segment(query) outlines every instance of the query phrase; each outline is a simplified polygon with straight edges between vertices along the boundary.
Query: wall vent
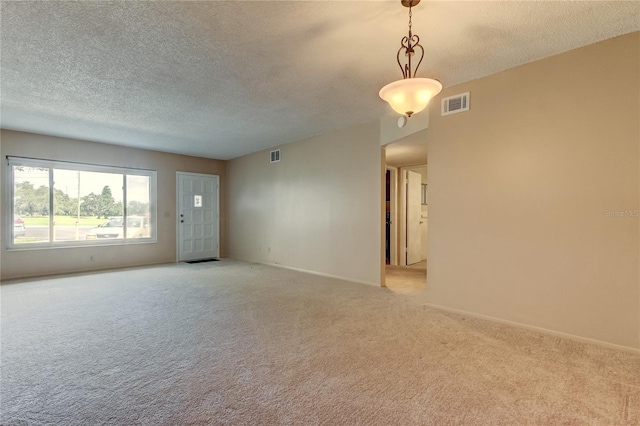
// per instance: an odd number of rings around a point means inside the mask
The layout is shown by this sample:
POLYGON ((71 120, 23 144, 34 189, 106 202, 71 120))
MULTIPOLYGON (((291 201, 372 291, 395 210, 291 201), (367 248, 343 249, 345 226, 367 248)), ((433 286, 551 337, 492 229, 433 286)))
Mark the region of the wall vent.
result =
POLYGON ((442 116, 461 112, 469 110, 469 102, 470 92, 465 92, 467 93, 460 94, 442 99, 441 110, 441 114, 442 116))
POLYGON ((281 157, 281 150, 279 149, 275 150, 270 152, 270 163, 272 163, 279 162, 281 157))

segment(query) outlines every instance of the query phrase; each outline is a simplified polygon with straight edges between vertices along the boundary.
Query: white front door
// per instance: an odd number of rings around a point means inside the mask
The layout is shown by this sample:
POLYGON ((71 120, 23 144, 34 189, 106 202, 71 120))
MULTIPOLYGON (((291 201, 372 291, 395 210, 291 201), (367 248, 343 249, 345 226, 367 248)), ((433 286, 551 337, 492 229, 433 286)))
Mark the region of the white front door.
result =
POLYGON ((211 175, 177 172, 177 215, 178 261, 196 260, 219 257, 219 176, 211 175))
POLYGON ((422 232, 421 225, 421 199, 422 179, 420 174, 412 171, 407 171, 406 180, 406 209, 407 207, 406 218, 407 222, 406 227, 406 265, 416 264, 422 260, 422 240, 421 236, 422 232))

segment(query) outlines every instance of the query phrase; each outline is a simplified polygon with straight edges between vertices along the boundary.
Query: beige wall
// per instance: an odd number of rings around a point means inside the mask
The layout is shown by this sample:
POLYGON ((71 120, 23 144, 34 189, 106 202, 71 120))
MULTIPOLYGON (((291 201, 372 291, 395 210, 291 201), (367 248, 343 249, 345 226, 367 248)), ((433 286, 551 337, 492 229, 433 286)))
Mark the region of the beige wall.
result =
POLYGON ((640 33, 633 33, 449 88, 432 102, 428 134, 429 192, 428 298, 433 304, 628 347, 640 349, 639 220, 637 216, 609 217, 607 211, 639 211, 640 73, 640 33), (466 92, 471 91, 470 112, 440 117, 440 97, 466 92))
MULTIPOLYGON (((226 256, 226 219, 224 206, 226 190, 225 161, 220 161, 116 146, 83 141, 2 130, 0 136, 0 152, 2 159, 2 177, 6 178, 6 156, 16 156, 88 163, 115 166, 156 170, 158 191, 157 204, 158 234, 157 243, 132 245, 51 249, 38 249, 23 251, 6 251, 6 244, 1 245, 1 275, 2 279, 142 265, 175 262, 176 258, 176 171, 182 171, 220 175, 221 220, 220 225, 221 255, 226 256), (90 255, 95 259, 90 261, 90 255)), ((8 201, 8 188, 2 187, 2 206, 8 201)))
POLYGON ((341 131, 282 146, 282 162, 269 164, 269 151, 263 151, 229 161, 228 166, 229 196, 228 205, 230 256, 240 259, 280 265, 344 278, 376 285, 380 285, 381 257, 381 207, 382 203, 381 154, 379 139, 379 124, 377 121, 341 131))

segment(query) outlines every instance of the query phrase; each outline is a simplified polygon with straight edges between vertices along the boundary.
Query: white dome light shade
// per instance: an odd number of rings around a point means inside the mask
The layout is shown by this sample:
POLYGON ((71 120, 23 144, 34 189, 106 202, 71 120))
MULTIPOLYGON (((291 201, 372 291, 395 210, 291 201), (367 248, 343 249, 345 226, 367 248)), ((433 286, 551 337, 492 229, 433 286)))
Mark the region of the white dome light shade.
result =
POLYGON ((389 103, 392 108, 400 114, 410 116, 423 110, 428 104, 430 100, 442 90, 442 85, 439 81, 427 78, 408 78, 389 83, 380 90, 379 95, 382 99, 389 103))

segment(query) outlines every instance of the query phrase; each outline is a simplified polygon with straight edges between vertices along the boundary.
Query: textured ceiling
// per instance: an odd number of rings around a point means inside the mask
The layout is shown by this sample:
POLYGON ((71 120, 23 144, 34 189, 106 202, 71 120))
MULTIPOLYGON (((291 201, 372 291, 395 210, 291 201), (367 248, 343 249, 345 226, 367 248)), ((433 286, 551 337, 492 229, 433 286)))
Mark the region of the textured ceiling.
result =
MULTIPOLYGON (((208 1, 192 2, 139 1, 115 2, 2 1, 0 52, 1 70, 1 126, 6 128, 214 158, 227 159, 382 117, 391 111, 377 94, 381 86, 400 77, 394 55, 406 30, 407 10, 396 1, 345 2, 341 1, 208 1)), ((457 1, 431 2, 424 0, 414 10, 414 32, 420 36, 427 55, 417 76, 439 78, 445 87, 588 44, 640 29, 640 2, 591 2, 457 1)))

